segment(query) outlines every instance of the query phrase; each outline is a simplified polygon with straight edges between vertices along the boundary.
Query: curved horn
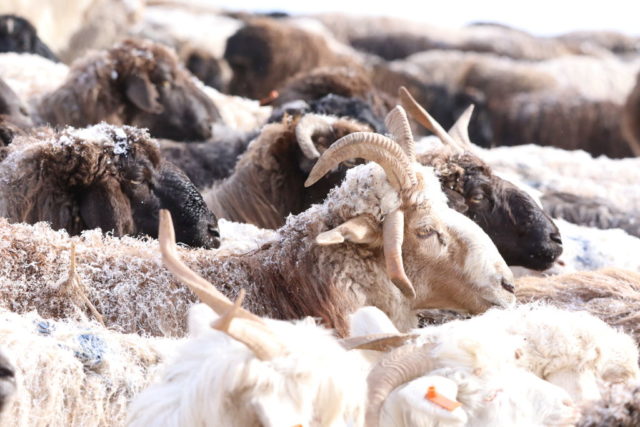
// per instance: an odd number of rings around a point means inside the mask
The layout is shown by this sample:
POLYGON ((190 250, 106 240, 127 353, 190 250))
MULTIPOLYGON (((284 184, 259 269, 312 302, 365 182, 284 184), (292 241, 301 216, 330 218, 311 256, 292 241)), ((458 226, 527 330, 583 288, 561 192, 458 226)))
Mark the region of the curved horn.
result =
POLYGON ((416 158, 415 155, 415 144, 408 119, 405 111, 402 106, 397 106, 391 110, 385 119, 385 124, 395 139, 404 150, 409 159, 409 161, 414 162, 416 158))
POLYGON ((320 157, 320 155, 312 139, 315 132, 320 131, 327 132, 332 130, 332 124, 336 121, 329 117, 312 114, 308 114, 300 119, 295 129, 296 138, 299 146, 306 158, 313 159, 320 157))
POLYGON ((369 427, 377 427, 379 423, 379 418, 380 410, 384 401, 392 390, 405 383, 421 376, 433 370, 433 363, 424 345, 419 347, 414 345, 407 345, 398 348, 383 357, 380 361, 372 370, 367 379, 368 387, 368 404, 365 421, 365 425, 369 427))
POLYGON ((450 129, 448 133, 461 147, 468 147, 467 150, 472 149, 473 145, 470 139, 468 131, 469 125, 474 108, 472 103, 461 115, 450 129))
POLYGON ((404 345, 409 341, 418 337, 419 335, 415 334, 383 333, 381 334, 376 334, 353 337, 345 338, 339 341, 342 346, 347 350, 352 350, 356 349, 363 350, 371 350, 385 352, 404 345))
POLYGON ((337 165, 343 161, 354 158, 361 158, 378 163, 384 170, 391 185, 399 192, 413 188, 417 183, 416 175, 407 156, 399 145, 391 139, 379 134, 367 132, 355 132, 341 138, 329 147, 323 154, 314 166, 304 184, 306 188, 311 186, 337 165))
POLYGON ((404 235, 404 213, 400 210, 395 210, 386 216, 383 223, 383 247, 386 265, 387 274, 389 278, 400 291, 407 297, 412 299, 416 297, 415 289, 406 275, 403 265, 402 252, 402 247, 404 235))
POLYGON ((245 319, 236 319, 235 317, 240 309, 245 295, 244 289, 241 290, 232 308, 218 319, 212 323, 211 327, 225 333, 237 341, 242 343, 253 352, 255 356, 264 361, 270 360, 286 352, 286 347, 274 334, 261 323, 257 323, 251 320, 245 319), (235 318, 235 322, 232 322, 235 318))
POLYGON ((464 147, 457 143, 427 111, 413 98, 405 87, 400 87, 399 92, 399 97, 402 105, 417 122, 432 132, 441 140, 443 144, 448 145, 460 153, 464 152, 464 147))
MULTIPOLYGON (((193 271, 183 263, 178 254, 176 249, 175 234, 171 216, 168 210, 161 209, 159 215, 159 233, 158 238, 163 261, 165 265, 175 276, 189 287, 198 297, 203 302, 213 309, 217 314, 221 315, 233 308, 233 303, 210 283, 193 271)), ((236 316, 242 318, 253 320, 260 323, 263 322, 261 318, 246 310, 239 308, 236 316)))

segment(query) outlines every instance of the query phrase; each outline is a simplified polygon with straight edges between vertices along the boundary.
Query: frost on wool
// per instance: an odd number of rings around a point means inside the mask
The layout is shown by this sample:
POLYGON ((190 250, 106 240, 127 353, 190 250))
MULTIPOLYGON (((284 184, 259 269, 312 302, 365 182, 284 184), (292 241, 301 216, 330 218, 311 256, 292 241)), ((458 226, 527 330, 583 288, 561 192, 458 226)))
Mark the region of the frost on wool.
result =
POLYGON ((20 315, 0 308, 0 336, 5 350, 11 354, 16 369, 17 395, 5 410, 2 420, 6 425, 25 426, 56 426, 81 425, 104 426, 123 425, 129 401, 153 379, 159 363, 174 353, 175 340, 143 338, 137 335, 118 334, 91 322, 54 321, 42 318, 33 311, 20 315))

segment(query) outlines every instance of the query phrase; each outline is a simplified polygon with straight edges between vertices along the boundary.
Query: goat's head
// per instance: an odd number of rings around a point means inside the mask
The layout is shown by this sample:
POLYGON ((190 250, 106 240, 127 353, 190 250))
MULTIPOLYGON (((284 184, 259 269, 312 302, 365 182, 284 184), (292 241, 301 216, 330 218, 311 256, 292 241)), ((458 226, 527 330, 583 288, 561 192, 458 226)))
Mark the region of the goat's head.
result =
POLYGON ((212 101, 197 85, 192 75, 179 63, 175 54, 166 47, 147 41, 127 40, 111 49, 108 54, 115 64, 114 78, 120 83, 123 96, 126 101, 125 108, 126 124, 147 128, 154 137, 158 137, 184 141, 199 141, 208 139, 211 135, 211 124, 221 119, 220 114, 212 101))
MULTIPOLYGON (((364 172, 362 180, 350 179, 333 193, 348 191, 349 184, 366 186, 374 192, 373 187, 384 187, 380 196, 381 204, 378 216, 367 213, 349 218, 332 229, 318 234, 315 241, 320 245, 334 245, 350 242, 374 250, 381 247, 388 277, 411 302, 412 309, 436 308, 453 308, 478 313, 496 305, 506 307, 514 303, 512 275, 488 236, 472 221, 448 207, 440 186, 431 169, 415 163, 414 142, 404 110, 398 106, 387 117, 387 125, 396 140, 378 134, 358 132, 343 137, 324 152, 309 175, 305 185, 310 186, 345 159, 362 158, 378 163, 386 175, 386 180, 376 165, 365 165, 350 170, 348 175, 359 176, 364 172)), ((332 193, 325 203, 333 203, 332 193)))
POLYGON ((401 87, 400 96, 402 103, 417 121, 435 134, 444 143, 445 149, 421 156, 421 162, 434 165, 450 204, 453 208, 474 220, 493 240, 501 254, 509 265, 518 265, 538 270, 548 269, 562 252, 562 242, 558 228, 531 196, 511 183, 494 175, 489 167, 475 154, 476 150, 469 138, 467 130, 473 107, 467 109, 448 133, 417 103, 405 89, 401 87))

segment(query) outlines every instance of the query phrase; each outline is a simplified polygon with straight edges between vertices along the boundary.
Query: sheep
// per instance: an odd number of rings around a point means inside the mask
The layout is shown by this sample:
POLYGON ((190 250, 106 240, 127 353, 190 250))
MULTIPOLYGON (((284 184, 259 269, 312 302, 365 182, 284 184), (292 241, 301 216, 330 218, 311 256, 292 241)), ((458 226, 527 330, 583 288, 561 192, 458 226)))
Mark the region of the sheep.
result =
POLYGON ((582 149, 595 156, 604 155, 614 158, 622 158, 634 155, 631 147, 622 134, 620 118, 622 114, 622 106, 609 101, 591 101, 571 91, 560 92, 559 91, 525 94, 517 94, 501 102, 497 102, 489 107, 489 112, 495 145, 517 145, 525 143, 533 143, 544 146, 555 146, 570 150, 582 149))
MULTIPOLYGON (((444 325, 411 331, 417 338, 383 356, 369 375, 369 407, 367 413, 367 425, 376 425, 386 398, 392 389, 427 374, 444 376, 456 382, 459 388, 456 398, 468 407, 470 419, 475 415, 473 411, 487 409, 495 417, 495 409, 487 408, 478 394, 504 381, 503 386, 521 393, 523 386, 543 395, 554 388, 542 382, 526 380, 526 375, 519 377, 521 382, 510 382, 518 375, 517 370, 522 369, 562 389, 566 393, 554 393, 559 404, 572 400, 581 404, 599 398, 601 388, 613 383, 632 383, 640 377, 637 346, 631 337, 614 329, 595 317, 584 312, 570 312, 543 305, 524 305, 512 309, 502 310, 491 310, 480 316, 468 320, 451 322, 444 325), (491 334, 483 335, 480 330, 490 330, 491 334)), ((577 416, 571 404, 564 404, 564 415, 570 418, 577 416)), ((548 415, 534 407, 529 415, 540 416, 548 415)), ((517 399, 515 399, 515 410, 519 411, 517 399)), ((499 410, 499 416, 505 416, 505 412, 499 410)))
POLYGON ((164 214, 160 232, 160 245, 165 265, 206 303, 192 309, 190 315, 190 331, 193 337, 181 350, 174 362, 166 368, 161 382, 152 386, 136 398, 130 406, 128 426, 141 426, 161 423, 175 426, 184 424, 241 426, 266 425, 333 425, 339 423, 362 425, 366 392, 365 372, 358 353, 346 351, 331 334, 329 330, 316 326, 315 321, 308 318, 293 323, 261 318, 239 307, 243 293, 234 305, 209 283, 186 266, 177 255, 169 216, 164 214), (223 316, 216 317, 214 310, 223 316))
POLYGON ((171 209, 179 222, 179 240, 185 244, 210 248, 220 246, 215 216, 206 207, 201 196, 185 175, 174 166, 161 160, 158 148, 145 131, 130 127, 119 127, 102 124, 84 129, 67 128, 59 132, 44 129, 16 138, 8 148, 5 160, 0 165, 0 181, 3 187, 0 196, 0 214, 12 221, 28 222, 49 221, 54 229, 66 229, 72 236, 88 229, 98 227, 115 235, 138 234, 156 235, 158 210, 162 207, 171 209))
POLYGON ((220 115, 212 101, 196 86, 191 75, 178 62, 174 53, 165 47, 148 41, 127 40, 106 51, 100 51, 86 56, 74 63, 64 84, 44 97, 37 106, 37 111, 43 123, 81 127, 105 121, 114 124, 125 124, 148 128, 152 136, 180 140, 204 141, 211 136, 211 124, 221 119, 220 115))
POLYGON ((218 217, 238 222, 247 222, 262 228, 278 228, 285 223, 287 215, 300 213, 315 203, 320 203, 331 188, 338 184, 344 177, 345 166, 341 166, 338 170, 322 180, 321 184, 307 190, 302 185, 312 167, 317 151, 329 146, 339 138, 350 133, 360 131, 370 131, 369 127, 352 120, 313 115, 308 115, 301 117, 284 117, 282 122, 269 124, 263 127, 259 135, 237 161, 233 174, 225 180, 203 191, 203 197, 207 205, 218 217), (311 149, 303 150, 305 145, 299 135, 308 134, 310 139, 315 135, 315 142, 311 141, 311 149))
POLYGON ((290 77, 300 72, 307 71, 320 66, 357 66, 357 62, 332 50, 323 37, 286 23, 264 18, 255 18, 248 23, 228 39, 224 57, 234 72, 229 85, 230 93, 256 99, 266 98, 271 90, 278 89, 290 77))
POLYGON ((436 134, 442 145, 423 143, 418 144, 418 161, 423 164, 432 165, 435 169, 450 205, 479 224, 495 243, 506 262, 510 265, 519 265, 538 270, 548 269, 562 253, 562 241, 558 228, 529 195, 506 180, 494 175, 490 167, 476 154, 477 150, 470 140, 467 130, 473 108, 468 108, 448 133, 420 106, 403 86, 400 90, 400 101, 415 120, 436 134))
POLYGON ((28 20, 16 15, 0 15, 0 52, 34 53, 50 60, 57 62, 59 61, 55 54, 49 48, 38 36, 36 30, 28 20))
POLYGON ((640 237, 640 217, 621 210, 613 206, 606 199, 584 197, 564 192, 548 192, 543 194, 541 200, 545 211, 554 218, 562 218, 572 223, 601 229, 618 228, 622 229, 633 236, 640 237))
POLYGON ((622 124, 624 137, 630 146, 634 156, 640 156, 640 73, 638 73, 636 84, 630 92, 626 100, 623 112, 622 124))
MULTIPOLYGON (((124 425, 128 402, 152 381, 162 361, 172 356, 177 342, 162 338, 143 338, 133 334, 121 334, 110 331, 92 322, 55 321, 41 317, 35 311, 20 315, 4 309, 0 311, 0 335, 4 349, 13 356, 15 397, 5 404, 2 419, 4 425, 27 426, 51 426, 82 425, 105 426, 124 425)), ((7 372, 0 371, 3 387, 7 382, 7 372)))

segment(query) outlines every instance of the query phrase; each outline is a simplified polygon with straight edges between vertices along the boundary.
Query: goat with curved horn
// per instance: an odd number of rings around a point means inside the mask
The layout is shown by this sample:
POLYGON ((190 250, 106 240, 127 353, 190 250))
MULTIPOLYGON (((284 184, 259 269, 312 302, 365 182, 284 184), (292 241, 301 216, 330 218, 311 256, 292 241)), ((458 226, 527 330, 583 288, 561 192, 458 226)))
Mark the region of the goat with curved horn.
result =
MULTIPOLYGON (((335 142, 330 148, 326 150, 314 166, 305 183, 306 187, 310 186, 341 162, 357 157, 376 162, 382 166, 391 185, 398 191, 405 201, 410 200, 408 196, 417 185, 417 178, 412 168, 412 161, 410 155, 414 157, 412 146, 413 140, 409 129, 407 135, 406 115, 404 121, 397 115, 403 115, 403 110, 395 110, 395 114, 390 113, 387 121, 393 125, 389 128, 401 135, 393 135, 407 144, 405 148, 392 139, 379 134, 360 132, 350 134, 335 142), (407 143, 406 138, 411 139, 411 144, 407 143), (409 155, 404 150, 409 150, 409 155)), ((383 224, 383 244, 387 273, 388 277, 405 296, 412 299, 416 297, 415 289, 406 275, 402 259, 402 246, 404 234, 404 213, 399 209, 387 214, 383 224)))

